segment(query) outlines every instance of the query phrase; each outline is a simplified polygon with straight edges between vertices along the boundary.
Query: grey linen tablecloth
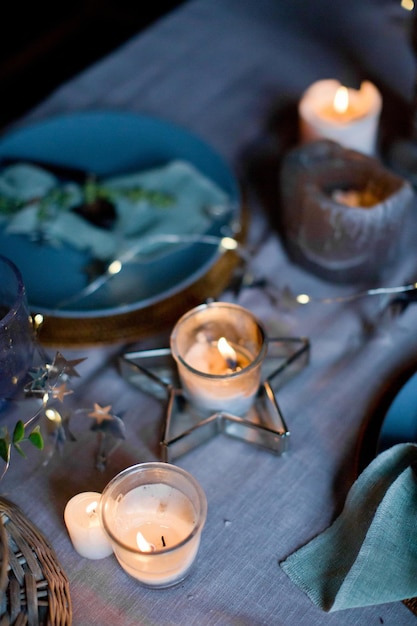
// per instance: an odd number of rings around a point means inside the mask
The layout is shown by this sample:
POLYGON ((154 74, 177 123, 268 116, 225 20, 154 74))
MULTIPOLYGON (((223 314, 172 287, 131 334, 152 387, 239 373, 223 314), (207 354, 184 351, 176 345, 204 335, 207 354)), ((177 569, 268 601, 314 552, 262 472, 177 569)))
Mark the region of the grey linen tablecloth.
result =
MULTIPOLYGON (((292 434, 290 449, 282 458, 221 435, 176 461, 199 480, 207 495, 209 512, 196 565, 188 579, 178 587, 162 591, 145 590, 127 576, 112 557, 99 561, 86 561, 73 550, 62 520, 67 499, 81 491, 100 490, 116 472, 136 462, 157 460, 161 415, 160 403, 132 387, 119 376, 114 357, 123 347, 65 351, 66 358, 89 357, 79 368, 75 394, 68 400, 76 407, 111 404, 116 412, 123 413, 129 436, 101 474, 94 469, 95 441, 84 431, 44 468, 38 466, 36 454, 27 460, 17 459, 2 484, 2 493, 16 502, 49 539, 70 579, 75 625, 198 626, 313 626, 412 625, 417 618, 400 602, 325 614, 283 572, 277 564, 330 525, 340 511, 355 477, 358 440, 370 405, 386 381, 417 354, 417 307, 409 306, 400 317, 367 332, 377 316, 380 300, 308 306, 289 311, 279 306, 264 289, 242 290, 238 302, 256 313, 271 335, 309 336, 311 343, 311 363, 279 392, 278 400, 292 434)), ((246 187, 251 215, 249 241, 257 251, 252 264, 253 273, 267 277, 278 290, 289 284, 294 291, 328 296, 353 289, 324 282, 290 262, 250 175, 252 163, 270 151, 277 138, 270 135, 268 123, 283 104, 297 99, 305 88, 319 78, 356 79, 360 74, 406 98, 411 94, 414 77, 414 62, 399 21, 400 7, 395 3, 351 2, 348 17, 335 11, 339 3, 266 0, 196 0, 187 3, 66 84, 22 120, 18 126, 70 111, 106 109, 152 114, 181 125, 199 135, 223 155, 246 187)), ((389 283, 394 285, 417 279, 416 222, 415 210, 410 213, 401 256, 389 283)), ((272 169, 264 168, 265 182, 274 191, 277 180, 272 169)))

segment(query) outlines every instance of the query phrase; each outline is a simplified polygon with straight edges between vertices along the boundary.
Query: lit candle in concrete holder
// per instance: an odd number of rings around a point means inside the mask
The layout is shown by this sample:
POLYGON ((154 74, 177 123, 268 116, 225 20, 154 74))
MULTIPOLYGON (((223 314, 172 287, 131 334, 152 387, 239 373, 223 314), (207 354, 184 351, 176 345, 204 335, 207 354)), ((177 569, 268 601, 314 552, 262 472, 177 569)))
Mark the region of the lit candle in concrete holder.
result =
POLYGON ((316 81, 304 93, 299 104, 300 136, 302 142, 326 138, 337 142, 346 147, 371 155, 375 153, 376 147, 379 121, 382 105, 382 97, 375 85, 368 81, 363 82, 359 90, 344 87, 339 81, 330 79, 316 81))
POLYGON ((213 302, 193 309, 180 318, 172 331, 170 341, 172 354, 176 361, 184 394, 195 409, 204 414, 210 414, 216 412, 226 412, 238 416, 244 416, 253 404, 260 385, 262 363, 267 350, 267 344, 263 328, 252 313, 240 306, 221 302, 213 302))
POLYGON ((349 150, 332 141, 324 140, 304 145, 294 149, 285 156, 280 177, 282 231, 288 250, 294 260, 325 279, 340 282, 356 282, 377 280, 394 269, 399 256, 405 218, 414 195, 411 185, 405 180, 383 167, 378 160, 353 150, 349 150))
POLYGON ((146 587, 165 588, 178 584, 187 576, 196 558, 207 513, 207 501, 204 492, 196 479, 183 469, 167 463, 151 462, 136 465, 128 468, 112 479, 103 492, 100 504, 100 516, 102 525, 112 544, 114 553, 123 569, 146 587))

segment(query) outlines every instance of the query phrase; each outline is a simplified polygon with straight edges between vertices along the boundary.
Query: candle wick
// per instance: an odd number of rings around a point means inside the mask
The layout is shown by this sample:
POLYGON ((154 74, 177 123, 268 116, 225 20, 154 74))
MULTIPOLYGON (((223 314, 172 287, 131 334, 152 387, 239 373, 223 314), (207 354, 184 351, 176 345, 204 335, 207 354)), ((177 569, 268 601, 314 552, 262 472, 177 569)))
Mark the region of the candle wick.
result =
POLYGON ((162 546, 165 547, 166 547, 166 545, 165 541, 164 536, 161 536, 162 546))
POLYGON ((237 360, 229 357, 228 356, 225 360, 228 368, 233 371, 236 371, 237 369, 237 360))
POLYGON ((86 512, 88 516, 88 517, 92 518, 96 516, 97 514, 97 508, 98 504, 95 500, 94 502, 91 502, 86 508, 86 512))

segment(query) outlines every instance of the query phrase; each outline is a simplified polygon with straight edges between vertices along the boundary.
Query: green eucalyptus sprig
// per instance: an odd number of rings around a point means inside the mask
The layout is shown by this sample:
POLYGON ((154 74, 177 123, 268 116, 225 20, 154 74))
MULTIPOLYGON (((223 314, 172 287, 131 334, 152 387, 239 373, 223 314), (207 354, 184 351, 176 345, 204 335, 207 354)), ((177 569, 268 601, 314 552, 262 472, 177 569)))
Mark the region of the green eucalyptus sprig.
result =
POLYGON ((115 204, 120 199, 124 198, 132 202, 146 201, 158 208, 166 208, 174 203, 175 198, 172 194, 152 189, 147 189, 138 185, 130 187, 113 187, 100 183, 95 177, 89 177, 81 188, 84 204, 92 204, 98 200, 106 200, 115 204))
POLYGON ((44 447, 44 441, 39 422, 43 415, 47 417, 50 412, 59 414, 52 406, 55 401, 64 402, 64 398, 73 392, 66 387, 70 378, 79 376, 75 367, 86 359, 82 358, 69 361, 58 351, 51 363, 46 357, 39 367, 33 367, 29 372, 31 380, 23 389, 25 398, 39 398, 39 405, 34 414, 25 422, 20 418, 11 430, 5 425, 0 428, 0 458, 4 461, 5 465, 0 476, 0 480, 2 479, 10 467, 13 449, 25 458, 23 444, 30 444, 41 451, 44 447))
POLYGON ((117 199, 123 197, 132 202, 146 201, 158 208, 167 208, 173 204, 176 198, 172 194, 155 190, 151 190, 136 186, 131 188, 119 189, 103 188, 104 192, 109 194, 109 199, 113 201, 117 201, 117 199))
POLYGON ((0 457, 4 462, 3 471, 0 475, 0 481, 10 467, 13 451, 26 458, 24 447, 30 445, 40 450, 44 450, 45 442, 39 421, 44 418, 45 432, 48 438, 47 458, 44 465, 55 452, 61 451, 68 440, 77 441, 70 429, 70 416, 82 414, 89 418, 91 425, 90 430, 96 434, 98 443, 95 467, 101 471, 105 468, 108 460, 126 437, 126 430, 122 413, 116 414, 110 404, 103 406, 95 402, 93 408, 77 408, 72 414, 58 405, 64 403, 65 397, 73 392, 68 386, 69 379, 79 376, 76 367, 84 358, 68 360, 58 351, 51 363, 41 349, 42 361, 41 366, 33 367, 29 372, 31 381, 24 388, 24 398, 35 398, 39 400, 38 407, 34 414, 25 422, 20 418, 10 430, 5 424, 0 429, 0 457))
POLYGON ((30 423, 25 423, 21 420, 18 420, 11 435, 6 425, 0 429, 0 457, 5 461, 5 466, 1 475, 0 480, 5 474, 10 467, 12 449, 16 450, 22 457, 26 457, 25 453, 22 447, 22 443, 30 443, 37 449, 42 450, 44 446, 44 442, 39 425, 36 425, 28 434, 27 431, 30 423))
MULTIPOLYGON (((98 200, 107 200, 114 203, 123 198, 133 202, 145 201, 158 208, 166 208, 174 203, 175 197, 169 193, 142 187, 137 185, 123 188, 115 188, 101 183, 94 177, 89 177, 79 188, 85 205, 92 204, 98 200)), ((65 185, 57 185, 45 192, 43 196, 26 199, 21 199, 0 194, 0 215, 10 217, 27 206, 38 203, 38 211, 37 216, 40 221, 44 221, 51 217, 56 211, 69 210, 74 206, 74 199, 76 195, 73 187, 69 188, 65 185)))
POLYGON ((50 217, 52 210, 65 210, 70 208, 74 201, 74 194, 72 190, 57 186, 50 189, 41 197, 35 197, 28 199, 23 199, 0 195, 0 214, 6 217, 10 217, 26 207, 38 203, 38 219, 42 221, 50 217))
POLYGON ((0 215, 6 216, 6 217, 10 216, 14 214, 23 208, 27 202, 17 198, 13 198, 6 196, 0 195, 0 215))

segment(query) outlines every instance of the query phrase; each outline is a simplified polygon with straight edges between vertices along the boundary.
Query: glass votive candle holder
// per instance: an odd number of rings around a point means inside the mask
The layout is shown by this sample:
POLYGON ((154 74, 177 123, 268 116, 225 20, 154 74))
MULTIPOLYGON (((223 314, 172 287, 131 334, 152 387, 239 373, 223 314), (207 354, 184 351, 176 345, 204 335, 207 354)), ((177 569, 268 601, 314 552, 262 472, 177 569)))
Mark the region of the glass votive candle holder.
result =
POLYGON ((176 361, 184 395, 195 409, 203 414, 210 414, 216 412, 225 412, 238 416, 244 416, 253 404, 260 385, 262 364, 267 351, 267 343, 265 333, 260 323, 250 311, 238 305, 222 302, 212 302, 197 307, 184 314, 177 322, 171 334, 170 341, 171 352, 176 361))
POLYGON ((204 491, 194 477, 184 470, 171 464, 159 462, 150 462, 129 467, 113 478, 103 491, 99 507, 101 523, 111 542, 115 556, 124 570, 146 587, 165 588, 178 584, 187 576, 196 558, 207 513, 207 501, 204 491))
POLYGON ((0 255, 0 406, 15 395, 22 387, 32 363, 35 345, 35 335, 28 307, 25 287, 21 273, 15 264, 8 258, 0 255))

